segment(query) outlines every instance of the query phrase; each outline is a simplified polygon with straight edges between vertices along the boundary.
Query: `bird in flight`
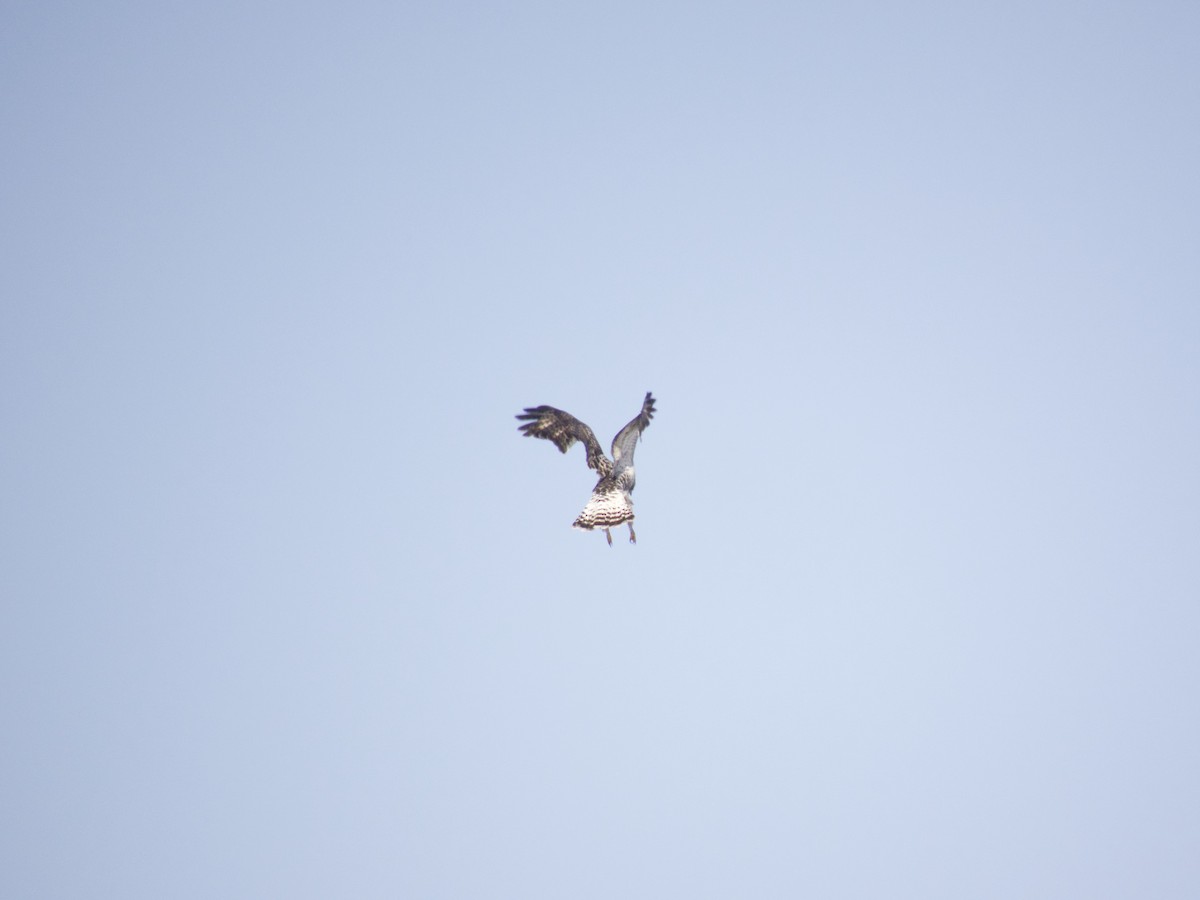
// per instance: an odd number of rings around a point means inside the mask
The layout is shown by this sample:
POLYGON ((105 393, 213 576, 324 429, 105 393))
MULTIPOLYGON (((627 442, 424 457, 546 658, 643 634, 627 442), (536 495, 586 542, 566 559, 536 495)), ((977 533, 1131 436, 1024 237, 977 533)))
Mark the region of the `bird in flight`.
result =
POLYGON ((573 523, 573 527, 589 531, 598 527, 604 530, 608 544, 612 545, 611 528, 628 523, 631 543, 637 543, 633 526, 634 515, 631 494, 635 486, 634 451, 642 432, 648 427, 655 412, 655 401, 651 393, 647 391, 640 413, 614 436, 611 447, 612 460, 606 457, 591 428, 573 416, 559 409, 545 405, 528 408, 514 418, 525 422, 518 429, 527 437, 532 436, 552 441, 563 454, 578 441, 582 441, 586 449, 586 464, 600 476, 586 505, 573 523))

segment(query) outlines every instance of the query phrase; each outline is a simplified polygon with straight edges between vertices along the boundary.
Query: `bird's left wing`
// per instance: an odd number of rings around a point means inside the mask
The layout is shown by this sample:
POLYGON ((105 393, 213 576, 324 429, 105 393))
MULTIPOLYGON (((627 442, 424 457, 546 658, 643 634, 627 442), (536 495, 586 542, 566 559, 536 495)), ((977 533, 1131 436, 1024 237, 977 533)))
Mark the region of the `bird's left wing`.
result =
POLYGON ((586 447, 588 467, 606 474, 611 467, 591 428, 570 414, 550 406, 543 405, 526 409, 516 418, 525 422, 519 429, 524 435, 552 440, 563 454, 578 441, 582 441, 586 447))
POLYGON ((613 440, 611 449, 614 462, 618 468, 623 468, 632 464, 635 447, 642 432, 648 427, 655 412, 655 400, 650 392, 647 392, 640 413, 632 420, 617 434, 613 440))

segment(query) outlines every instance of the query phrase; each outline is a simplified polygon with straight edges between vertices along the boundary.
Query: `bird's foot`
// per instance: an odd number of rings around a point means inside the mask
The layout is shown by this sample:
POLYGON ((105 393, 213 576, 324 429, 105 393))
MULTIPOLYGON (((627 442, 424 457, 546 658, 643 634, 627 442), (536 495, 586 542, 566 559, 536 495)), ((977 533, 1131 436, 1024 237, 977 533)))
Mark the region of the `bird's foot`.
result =
POLYGON ((635 544, 636 544, 637 540, 632 524, 629 524, 629 533, 630 531, 629 542, 635 544))
POLYGON ((606 528, 605 532, 608 545, 611 547, 613 542, 610 530, 606 528))

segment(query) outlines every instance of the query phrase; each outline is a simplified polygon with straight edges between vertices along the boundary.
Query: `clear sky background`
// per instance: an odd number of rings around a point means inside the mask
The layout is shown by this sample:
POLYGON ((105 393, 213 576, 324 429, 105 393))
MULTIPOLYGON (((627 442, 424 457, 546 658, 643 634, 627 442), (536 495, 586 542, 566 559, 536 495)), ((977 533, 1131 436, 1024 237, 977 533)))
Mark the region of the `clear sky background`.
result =
POLYGON ((1200 8, 1195 3, 239 3, 8 3, 0 17, 0 416, 0 895, 9 898, 1196 898, 1200 881, 1200 8), (637 546, 569 529, 593 482, 582 455, 519 437, 514 413, 547 402, 590 422, 605 445, 650 389, 660 408, 638 451, 637 546))

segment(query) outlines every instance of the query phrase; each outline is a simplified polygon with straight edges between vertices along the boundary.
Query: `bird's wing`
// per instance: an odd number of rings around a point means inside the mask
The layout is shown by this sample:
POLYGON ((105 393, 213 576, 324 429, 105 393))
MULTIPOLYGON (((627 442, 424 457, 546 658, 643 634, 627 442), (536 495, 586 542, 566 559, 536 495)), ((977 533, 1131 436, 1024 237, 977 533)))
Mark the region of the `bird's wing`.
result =
POLYGON ((516 418, 525 422, 519 429, 524 435, 551 440, 564 453, 578 441, 582 441, 586 447, 588 467, 607 475, 611 466, 591 428, 570 414, 550 406, 543 405, 526 409, 516 418))
POLYGON ((650 392, 646 393, 641 412, 625 426, 614 438, 611 449, 614 462, 619 470, 632 465, 635 447, 643 431, 648 428, 655 411, 655 400, 650 392))

